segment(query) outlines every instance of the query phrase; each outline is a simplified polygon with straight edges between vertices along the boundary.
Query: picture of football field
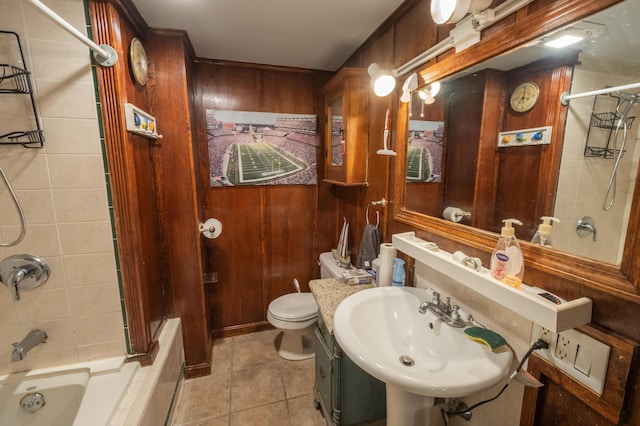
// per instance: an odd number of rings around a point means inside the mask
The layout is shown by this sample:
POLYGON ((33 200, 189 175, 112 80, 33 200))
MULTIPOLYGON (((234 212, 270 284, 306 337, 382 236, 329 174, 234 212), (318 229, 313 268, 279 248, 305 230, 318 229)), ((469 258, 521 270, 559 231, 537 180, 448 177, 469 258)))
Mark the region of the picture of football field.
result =
POLYGON ((215 187, 226 187, 256 185, 315 185, 317 181, 317 159, 318 151, 317 120, 315 115, 241 111, 206 110, 210 186, 215 187))
POLYGON ((412 181, 424 182, 429 178, 430 174, 429 166, 426 157, 426 151, 424 147, 408 147, 407 168, 407 180, 412 181))
POLYGON ((268 144, 236 144, 231 148, 237 151, 237 164, 230 164, 227 170, 226 175, 232 183, 236 184, 259 183, 265 183, 272 180, 276 180, 295 173, 303 169, 303 165, 299 164, 295 158, 290 158, 278 151, 268 144), (230 168, 235 168, 235 170, 230 170, 230 168))

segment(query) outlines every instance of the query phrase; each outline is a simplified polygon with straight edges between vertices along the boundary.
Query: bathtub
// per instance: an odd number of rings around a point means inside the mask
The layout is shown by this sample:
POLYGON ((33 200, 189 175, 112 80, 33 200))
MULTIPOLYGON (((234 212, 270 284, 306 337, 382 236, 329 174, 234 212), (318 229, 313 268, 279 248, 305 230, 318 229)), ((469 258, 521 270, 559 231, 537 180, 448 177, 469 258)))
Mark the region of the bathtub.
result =
POLYGON ((108 426, 111 420, 139 367, 139 362, 124 363, 124 356, 90 362, 69 365, 0 376, 0 426, 108 426))

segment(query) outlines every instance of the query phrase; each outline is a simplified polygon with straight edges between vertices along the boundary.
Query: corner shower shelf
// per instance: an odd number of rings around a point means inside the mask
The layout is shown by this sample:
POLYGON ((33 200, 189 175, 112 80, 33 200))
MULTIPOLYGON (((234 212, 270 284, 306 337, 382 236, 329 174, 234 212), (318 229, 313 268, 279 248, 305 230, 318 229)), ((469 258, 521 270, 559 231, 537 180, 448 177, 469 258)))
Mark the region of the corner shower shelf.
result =
POLYGON ((25 68, 21 68, 11 64, 0 64, 0 94, 14 94, 29 95, 32 110, 35 130, 19 130, 6 133, 0 135, 0 144, 18 144, 28 148, 41 148, 44 143, 44 134, 41 128, 33 93, 33 88, 31 80, 31 74, 26 68, 26 63, 18 34, 10 31, 0 31, 3 40, 11 36, 15 37, 15 42, 19 51, 21 63, 24 64, 25 68))
POLYGON ((511 287, 493 278, 485 267, 482 271, 476 271, 453 260, 451 253, 439 249, 430 250, 426 241, 416 237, 414 231, 392 235, 392 242, 394 247, 418 261, 452 278, 466 287, 483 295, 497 303, 520 314, 531 321, 555 332, 559 332, 589 323, 591 321, 592 307, 591 299, 583 297, 557 305, 537 296, 528 293, 523 290, 511 287))
MULTIPOLYGON (((615 138, 615 130, 621 117, 617 112, 605 112, 597 113, 593 112, 591 116, 590 122, 587 134, 584 152, 584 157, 600 157, 608 159, 616 158, 621 150, 616 149, 615 138), (596 146, 590 143, 591 131, 595 128, 609 130, 603 134, 606 138, 606 146, 596 146)), ((627 130, 631 128, 633 122, 635 117, 625 117, 625 123, 627 130)), ((592 110, 595 111, 599 95, 595 95, 592 110)), ((612 94, 606 96, 618 99, 618 107, 620 104, 620 98, 612 94)), ((621 154, 624 155, 624 149, 621 154)))

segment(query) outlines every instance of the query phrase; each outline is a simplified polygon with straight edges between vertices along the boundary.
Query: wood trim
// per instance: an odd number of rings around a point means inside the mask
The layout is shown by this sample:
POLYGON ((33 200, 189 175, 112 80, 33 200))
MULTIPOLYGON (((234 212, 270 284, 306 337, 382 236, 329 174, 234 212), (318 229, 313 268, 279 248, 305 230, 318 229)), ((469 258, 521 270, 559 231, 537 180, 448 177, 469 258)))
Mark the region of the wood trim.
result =
POLYGON ((151 345, 147 353, 143 353, 134 355, 126 358, 125 362, 139 362, 141 365, 143 367, 152 365, 159 352, 160 348, 159 341, 155 339, 151 344, 151 345))
MULTIPOLYGON (((125 303, 131 351, 135 354, 148 354, 152 351, 153 341, 149 325, 146 320, 145 301, 141 287, 137 285, 144 275, 141 269, 142 262, 138 248, 142 244, 137 223, 138 211, 135 180, 128 178, 136 175, 131 167, 127 145, 126 126, 121 112, 123 108, 121 93, 125 93, 126 82, 123 81, 123 73, 118 73, 118 67, 97 67, 97 73, 103 122, 109 125, 103 125, 107 160, 109 167, 109 176, 115 219, 114 224, 118 241, 118 250, 119 264, 127 266, 120 269, 121 282, 125 295, 125 303)), ((122 45, 118 23, 119 19, 111 4, 93 1, 89 5, 94 40, 98 43, 103 43, 115 46, 122 45)), ((123 52, 119 52, 119 56, 123 58, 123 52)))
POLYGON ((120 17, 127 19, 131 26, 137 30, 141 34, 145 34, 149 30, 149 26, 144 19, 140 14, 136 7, 131 0, 106 0, 113 5, 118 12, 120 17))
POLYGON ((203 363, 201 364, 196 364, 188 365, 184 367, 184 373, 185 379, 190 379, 194 378, 207 376, 211 374, 211 363, 203 363))

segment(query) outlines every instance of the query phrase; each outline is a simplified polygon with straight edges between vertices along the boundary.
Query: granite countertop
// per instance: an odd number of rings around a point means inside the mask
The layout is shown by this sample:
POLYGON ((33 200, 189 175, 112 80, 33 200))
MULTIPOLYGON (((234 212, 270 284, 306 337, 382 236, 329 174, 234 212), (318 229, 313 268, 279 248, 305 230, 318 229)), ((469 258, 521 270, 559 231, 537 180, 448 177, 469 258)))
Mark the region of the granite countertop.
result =
POLYGON ((318 306, 320 313, 329 333, 333 334, 333 316, 339 304, 347 297, 362 290, 373 288, 373 284, 363 284, 351 285, 345 284, 341 279, 329 278, 327 279, 317 279, 309 282, 309 286, 318 306))

